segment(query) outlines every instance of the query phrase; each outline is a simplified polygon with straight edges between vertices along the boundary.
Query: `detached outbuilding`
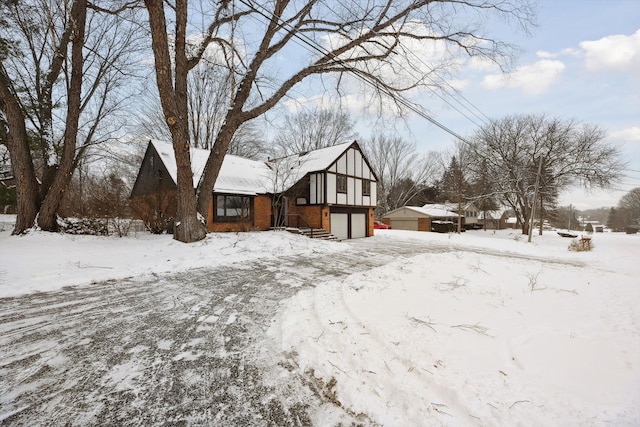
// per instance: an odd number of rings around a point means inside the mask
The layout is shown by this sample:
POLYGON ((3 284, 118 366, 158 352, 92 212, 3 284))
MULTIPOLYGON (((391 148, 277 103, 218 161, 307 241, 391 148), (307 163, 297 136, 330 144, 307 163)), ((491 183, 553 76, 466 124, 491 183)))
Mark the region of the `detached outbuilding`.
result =
POLYGON ((383 221, 388 224, 394 229, 399 230, 424 231, 430 231, 445 232, 454 231, 457 223, 458 217, 456 213, 442 209, 410 206, 405 206, 389 212, 383 216, 383 221))

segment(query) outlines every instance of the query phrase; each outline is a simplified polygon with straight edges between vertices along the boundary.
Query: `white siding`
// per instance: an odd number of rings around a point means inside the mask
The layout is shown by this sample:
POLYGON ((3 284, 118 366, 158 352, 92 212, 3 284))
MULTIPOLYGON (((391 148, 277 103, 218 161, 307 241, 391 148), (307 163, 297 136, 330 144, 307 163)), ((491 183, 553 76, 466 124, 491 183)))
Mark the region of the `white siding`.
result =
POLYGON ((350 205, 354 205, 356 204, 355 195, 355 185, 356 181, 354 178, 348 177, 347 180, 347 203, 350 205))
POLYGON ((366 178, 373 179, 373 175, 371 173, 370 169, 363 159, 363 171, 362 176, 366 178))
POLYGON ((346 162, 347 163, 346 159, 346 155, 343 155, 338 159, 337 164, 337 172, 342 174, 346 174, 347 168, 346 162))
POLYGON ((370 206, 376 206, 377 204, 377 183, 375 182, 371 182, 371 191, 370 206))
POLYGON ((313 201, 310 203, 324 203, 341 205, 360 206, 375 206, 377 198, 376 183, 372 181, 370 185, 371 191, 371 195, 365 196, 362 192, 362 184, 363 180, 371 180, 375 179, 362 153, 358 150, 350 148, 339 157, 327 170, 326 177, 319 174, 316 175, 314 183, 310 183, 311 187, 315 186, 311 193, 313 201), (336 193, 336 175, 347 175, 347 194, 336 193))
POLYGON ((336 194, 336 175, 330 173, 328 174, 327 175, 327 203, 333 204, 337 203, 336 194))
POLYGON ((319 194, 317 195, 318 203, 324 203, 324 197, 325 193, 324 188, 325 182, 324 178, 325 174, 317 174, 317 179, 319 182, 318 188, 319 194))
POLYGON ((317 202, 317 193, 316 195, 317 189, 316 191, 317 186, 316 181, 317 175, 315 174, 311 174, 310 177, 310 198, 309 203, 312 204, 316 204, 317 202))

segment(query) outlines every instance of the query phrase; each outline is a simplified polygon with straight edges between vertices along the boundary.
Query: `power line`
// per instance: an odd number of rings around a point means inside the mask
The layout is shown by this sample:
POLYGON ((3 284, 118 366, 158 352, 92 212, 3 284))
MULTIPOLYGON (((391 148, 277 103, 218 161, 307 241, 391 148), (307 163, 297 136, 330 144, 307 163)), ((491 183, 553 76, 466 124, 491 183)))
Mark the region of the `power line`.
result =
POLYGON ((335 55, 330 51, 318 45, 316 41, 303 34, 299 34, 292 25, 275 16, 275 14, 261 5, 252 5, 246 0, 238 0, 244 5, 254 10, 268 22, 275 18, 283 28, 288 28, 292 33, 294 38, 302 42, 302 47, 306 49, 307 47, 325 56, 330 55, 336 62, 345 66, 345 72, 348 72, 361 81, 388 96, 401 105, 458 139, 468 144, 471 144, 467 140, 435 119, 431 117, 414 103, 411 102, 401 95, 393 92, 387 87, 378 85, 372 77, 358 73, 349 70, 344 61, 335 55))
MULTIPOLYGON (((489 117, 443 78, 439 76, 436 70, 428 65, 421 57, 411 50, 406 50, 407 53, 417 60, 421 64, 436 75, 441 83, 439 83, 428 74, 424 76, 435 85, 441 87, 444 85, 452 90, 456 94, 463 99, 481 115, 479 115, 473 111, 466 105, 448 92, 448 90, 442 89, 446 94, 450 96, 465 109, 486 124, 487 120, 492 121, 489 117)), ((442 96, 434 89, 429 86, 426 86, 429 90, 470 121, 479 128, 481 126, 461 111, 442 96)), ((367 29, 379 37, 383 37, 376 30, 369 28, 367 29)), ((356 5, 364 12, 367 11, 359 4, 356 5)), ((332 9, 334 15, 338 16, 336 12, 332 9)), ((336 2, 344 6, 344 4, 339 1, 336 2)), ((401 44, 400 39, 397 43, 401 44)))

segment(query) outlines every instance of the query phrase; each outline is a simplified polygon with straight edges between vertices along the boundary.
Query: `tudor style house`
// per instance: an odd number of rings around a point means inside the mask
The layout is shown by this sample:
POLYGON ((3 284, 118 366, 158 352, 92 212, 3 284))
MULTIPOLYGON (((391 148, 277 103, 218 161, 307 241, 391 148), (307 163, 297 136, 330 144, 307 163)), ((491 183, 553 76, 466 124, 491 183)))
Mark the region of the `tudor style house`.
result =
MULTIPOLYGON (((352 142, 262 162, 226 154, 217 180, 212 191, 212 199, 206 220, 208 231, 235 231, 264 230, 277 226, 323 229, 340 239, 345 239, 372 236, 374 219, 373 212, 377 202, 376 191, 376 177, 357 142, 352 142)), ((150 140, 131 194, 132 208, 135 214, 149 224, 150 228, 157 230, 163 229, 175 214, 176 166, 172 144, 150 140)), ((208 150, 192 149, 191 153, 194 176, 194 189, 198 182, 209 154, 208 150)))

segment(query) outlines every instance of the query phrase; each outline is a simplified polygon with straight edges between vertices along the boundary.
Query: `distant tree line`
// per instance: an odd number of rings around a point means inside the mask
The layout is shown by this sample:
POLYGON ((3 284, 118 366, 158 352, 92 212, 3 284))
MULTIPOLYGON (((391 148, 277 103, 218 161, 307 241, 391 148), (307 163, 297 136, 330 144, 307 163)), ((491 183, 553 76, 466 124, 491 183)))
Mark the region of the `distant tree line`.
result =
POLYGON ((640 230, 640 187, 636 187, 623 196, 619 202, 617 207, 612 207, 609 212, 607 223, 607 226, 614 231, 624 231, 629 229, 634 230, 640 230))

